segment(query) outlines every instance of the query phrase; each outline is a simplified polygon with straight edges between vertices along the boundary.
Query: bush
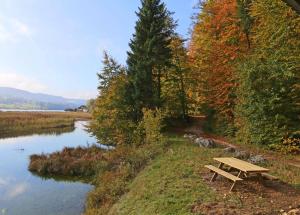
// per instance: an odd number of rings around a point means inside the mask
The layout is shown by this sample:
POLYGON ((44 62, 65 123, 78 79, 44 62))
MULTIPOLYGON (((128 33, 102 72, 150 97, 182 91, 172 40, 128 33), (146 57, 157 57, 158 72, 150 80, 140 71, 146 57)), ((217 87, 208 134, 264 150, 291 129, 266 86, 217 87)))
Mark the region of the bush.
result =
POLYGON ((134 141, 136 145, 143 144, 154 144, 159 145, 164 144, 165 141, 162 134, 161 135, 161 131, 163 127, 163 116, 162 112, 158 109, 153 110, 147 109, 143 109, 143 117, 141 121, 139 123, 134 133, 134 141))
POLYGON ((281 152, 285 154, 300 154, 300 133, 296 133, 287 138, 283 138, 280 144, 273 144, 270 146, 271 148, 281 152))
POLYGON ((47 155, 44 154, 40 155, 31 155, 30 158, 29 170, 39 175, 46 176, 53 175, 58 176, 62 176, 71 177, 69 176, 87 177, 94 176, 96 172, 96 168, 98 160, 105 160, 104 151, 100 148, 96 146, 94 146, 87 148, 80 147, 74 148, 64 148, 61 152, 57 152, 47 155))

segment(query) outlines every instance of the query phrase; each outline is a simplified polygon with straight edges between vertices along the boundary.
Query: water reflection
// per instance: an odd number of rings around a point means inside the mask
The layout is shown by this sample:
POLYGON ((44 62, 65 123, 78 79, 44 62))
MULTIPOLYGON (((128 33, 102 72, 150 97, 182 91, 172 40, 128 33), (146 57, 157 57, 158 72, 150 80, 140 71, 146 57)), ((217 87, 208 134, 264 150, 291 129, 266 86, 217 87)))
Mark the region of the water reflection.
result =
POLYGON ((4 214, 9 215, 51 215, 55 214, 60 215, 79 215, 83 211, 86 194, 92 187, 86 184, 62 181, 58 182, 53 179, 46 180, 42 178, 35 176, 28 171, 29 155, 34 154, 49 153, 61 150, 65 147, 75 147, 89 143, 96 143, 95 138, 89 135, 84 129, 86 122, 77 122, 73 131, 68 130, 66 133, 60 132, 55 132, 51 135, 50 133, 44 134, 37 134, 30 136, 11 138, 0 139, 0 215, 4 214))

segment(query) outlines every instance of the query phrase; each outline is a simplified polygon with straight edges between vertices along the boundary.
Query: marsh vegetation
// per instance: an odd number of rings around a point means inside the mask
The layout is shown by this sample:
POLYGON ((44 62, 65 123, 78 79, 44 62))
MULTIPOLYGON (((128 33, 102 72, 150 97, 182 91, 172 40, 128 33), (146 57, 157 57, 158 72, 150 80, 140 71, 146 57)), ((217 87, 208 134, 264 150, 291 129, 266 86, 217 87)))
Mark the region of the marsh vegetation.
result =
POLYGON ((26 135, 39 134, 59 134, 65 132, 72 132, 74 129, 74 122, 77 120, 89 120, 91 116, 87 113, 78 113, 56 112, 0 112, 0 138, 10 137, 14 137, 26 135))

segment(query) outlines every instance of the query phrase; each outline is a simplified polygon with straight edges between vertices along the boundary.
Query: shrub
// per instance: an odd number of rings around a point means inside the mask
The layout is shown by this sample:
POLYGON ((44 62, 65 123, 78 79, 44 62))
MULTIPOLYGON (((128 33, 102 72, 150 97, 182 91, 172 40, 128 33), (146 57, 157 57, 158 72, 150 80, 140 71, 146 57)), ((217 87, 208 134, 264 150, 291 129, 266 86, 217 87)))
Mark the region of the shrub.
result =
POLYGON ((134 133, 134 142, 136 145, 145 144, 154 144, 159 145, 164 144, 165 141, 162 134, 161 135, 161 131, 163 127, 163 116, 162 112, 158 109, 153 110, 147 109, 143 109, 143 117, 141 121, 139 123, 134 133))
POLYGON ((287 138, 283 138, 280 144, 274 144, 270 145, 270 148, 281 152, 285 154, 300 154, 300 133, 296 133, 287 138))

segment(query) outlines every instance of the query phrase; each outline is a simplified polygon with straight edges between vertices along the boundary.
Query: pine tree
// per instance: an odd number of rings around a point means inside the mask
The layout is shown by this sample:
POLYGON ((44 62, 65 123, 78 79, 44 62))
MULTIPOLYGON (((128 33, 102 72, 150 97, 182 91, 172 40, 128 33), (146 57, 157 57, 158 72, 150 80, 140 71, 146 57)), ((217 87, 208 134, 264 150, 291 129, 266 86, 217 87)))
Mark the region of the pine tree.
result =
POLYGON ((118 64, 116 60, 110 56, 109 55, 105 50, 103 53, 103 61, 102 59, 103 68, 101 72, 97 74, 100 83, 98 87, 98 90, 103 91, 108 88, 110 81, 115 77, 122 73, 125 73, 125 69, 119 64, 118 64))
POLYGON ((158 0, 142 0, 141 2, 142 6, 139 8, 139 12, 137 12, 138 20, 135 27, 135 33, 129 45, 131 50, 128 53, 128 57, 127 61, 128 67, 128 74, 130 81, 130 86, 128 89, 131 99, 130 99, 133 103, 135 119, 137 120, 141 117, 143 108, 148 108, 152 109, 161 106, 161 78, 164 67, 169 64, 171 57, 171 51, 169 47, 174 26, 171 14, 166 8, 165 4, 158 0))

